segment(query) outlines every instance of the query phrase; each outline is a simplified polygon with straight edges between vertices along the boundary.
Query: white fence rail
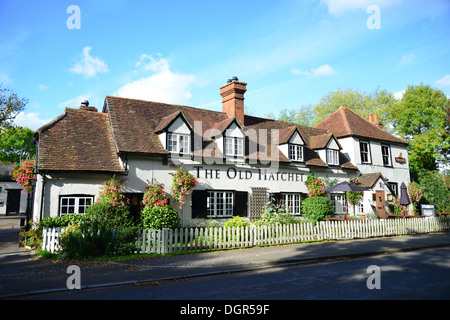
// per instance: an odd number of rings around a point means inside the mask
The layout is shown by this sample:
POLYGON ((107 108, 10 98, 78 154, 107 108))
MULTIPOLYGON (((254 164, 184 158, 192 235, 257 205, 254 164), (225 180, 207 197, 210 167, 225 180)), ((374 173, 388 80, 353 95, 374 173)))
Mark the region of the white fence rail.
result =
MULTIPOLYGON (((137 243, 137 253, 151 253, 166 254, 172 252, 176 252, 209 249, 218 249, 289 243, 319 240, 333 240, 365 238, 438 232, 450 232, 450 219, 443 217, 437 218, 419 218, 376 220, 324 221, 317 224, 303 223, 284 225, 273 225, 225 228, 225 227, 167 229, 159 230, 138 230, 137 243)), ((59 248, 59 235, 62 228, 43 229, 43 249, 55 253, 59 248)))

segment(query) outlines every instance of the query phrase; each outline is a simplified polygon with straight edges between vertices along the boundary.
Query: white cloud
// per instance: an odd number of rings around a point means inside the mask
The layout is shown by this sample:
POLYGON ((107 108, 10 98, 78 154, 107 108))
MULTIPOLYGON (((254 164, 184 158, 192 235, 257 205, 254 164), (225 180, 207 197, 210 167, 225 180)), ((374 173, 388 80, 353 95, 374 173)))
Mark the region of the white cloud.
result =
POLYGON ((16 117, 14 120, 14 124, 18 126, 25 127, 26 127, 32 130, 36 130, 42 126, 52 120, 50 119, 40 119, 38 113, 30 113, 20 112, 16 117))
POLYGON ((72 73, 81 74, 85 77, 88 78, 94 77, 98 73, 105 73, 109 72, 107 65, 104 61, 97 57, 92 57, 90 54, 92 47, 88 46, 83 48, 83 52, 80 61, 76 63, 73 67, 69 69, 72 73))
POLYGON ((333 74, 336 72, 335 71, 330 65, 326 64, 320 66, 316 68, 312 68, 310 71, 303 71, 299 69, 292 69, 291 72, 294 75, 304 75, 316 77, 328 76, 333 74))
POLYGON ((393 93, 394 98, 397 100, 401 100, 403 96, 406 91, 406 89, 393 93))
POLYGON ((128 83, 119 88, 115 93, 116 96, 138 99, 155 101, 167 103, 184 104, 191 98, 190 86, 196 81, 196 77, 191 75, 175 73, 171 71, 168 61, 160 56, 156 59, 150 55, 142 54, 135 66, 147 72, 152 72, 153 74, 128 83))
POLYGON ((38 89, 41 90, 45 90, 49 88, 49 87, 43 84, 39 84, 41 85, 38 85, 38 89))
POLYGON ((438 80, 435 82, 436 86, 437 86, 441 88, 448 87, 450 87, 450 74, 449 74, 447 75, 446 75, 442 78, 438 80))

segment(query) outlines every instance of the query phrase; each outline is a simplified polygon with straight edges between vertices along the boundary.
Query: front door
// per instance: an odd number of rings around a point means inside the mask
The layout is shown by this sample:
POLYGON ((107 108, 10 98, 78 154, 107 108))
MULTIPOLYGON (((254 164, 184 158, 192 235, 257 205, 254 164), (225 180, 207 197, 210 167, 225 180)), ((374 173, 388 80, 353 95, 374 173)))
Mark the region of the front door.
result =
POLYGON ((383 191, 376 191, 376 208, 380 218, 384 219, 386 218, 385 199, 385 192, 383 191))

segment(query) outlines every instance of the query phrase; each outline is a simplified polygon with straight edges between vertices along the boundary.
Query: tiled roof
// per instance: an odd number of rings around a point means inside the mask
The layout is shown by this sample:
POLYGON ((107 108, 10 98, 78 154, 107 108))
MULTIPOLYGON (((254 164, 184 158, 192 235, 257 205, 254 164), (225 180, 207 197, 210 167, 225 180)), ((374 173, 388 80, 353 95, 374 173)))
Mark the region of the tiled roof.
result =
MULTIPOLYGON (((254 129, 257 133, 259 129, 266 129, 267 131, 268 141, 271 141, 270 133, 270 129, 280 129, 279 140, 282 141, 290 138, 289 132, 291 135, 296 127, 306 145, 304 147, 304 159, 307 166, 327 167, 327 165, 313 149, 311 146, 311 141, 315 136, 327 134, 326 130, 296 125, 292 123, 261 118, 250 116, 245 116, 245 130, 254 129)), ((342 168, 356 170, 357 168, 340 152, 340 163, 342 168)), ((290 162, 290 160, 283 155, 280 150, 279 155, 280 162, 290 162)))
POLYGON ((341 107, 317 125, 316 124, 315 128, 328 130, 334 134, 338 138, 350 136, 355 136, 402 144, 408 144, 405 141, 391 134, 375 125, 357 114, 351 109, 345 107, 341 107))
POLYGON ((108 115, 104 113, 76 109, 66 108, 64 114, 42 127, 35 133, 35 137, 39 140, 38 145, 38 157, 37 162, 38 170, 67 171, 88 171, 111 172, 125 172, 120 164, 117 156, 109 123, 108 115))
POLYGON ((194 121, 202 121, 202 135, 206 130, 214 127, 218 123, 229 118, 225 113, 212 111, 184 106, 167 104, 140 100, 107 96, 105 100, 105 106, 110 117, 111 125, 119 152, 124 152, 167 155, 169 153, 163 147, 155 130, 167 125, 181 110, 188 122, 195 127, 194 121), (161 126, 159 125, 162 121, 163 118, 165 123, 161 126))
POLYGON ((363 174, 357 178, 362 183, 364 187, 368 188, 372 188, 379 178, 382 178, 383 180, 383 174, 382 176, 381 172, 374 172, 376 173, 371 173, 363 174))
MULTIPOLYGON (((286 142, 297 129, 305 143, 304 150, 304 158, 306 166, 327 167, 326 163, 322 160, 314 149, 324 141, 328 142, 331 135, 324 129, 300 126, 292 123, 261 118, 246 115, 242 124, 234 118, 230 119, 226 113, 201 109, 185 106, 160 103, 141 100, 107 96, 104 103, 103 112, 99 112, 67 108, 65 113, 50 123, 39 129, 35 136, 39 139, 38 170, 70 170, 124 172, 120 164, 118 154, 123 153, 134 153, 161 156, 169 155, 168 151, 164 148, 157 134, 171 124, 179 115, 183 116, 190 126, 197 130, 196 122, 201 121, 201 130, 195 134, 205 137, 205 131, 212 129, 218 129, 221 133, 235 120, 247 134, 246 145, 246 151, 255 138, 257 143, 261 143, 260 129, 266 129, 268 152, 255 152, 247 154, 247 159, 268 160, 277 159, 281 162, 291 162, 281 151, 277 150, 277 155, 272 155, 270 151, 271 143, 277 143, 271 135, 271 129, 279 129, 278 143, 286 142)), ((211 135, 202 140, 203 149, 214 150, 213 154, 207 154, 203 153, 203 157, 224 158, 218 148, 214 148, 212 144, 216 143, 211 135)), ((340 152, 341 168, 354 170, 358 169, 340 152)), ((194 156, 201 154, 203 150, 195 150, 194 156)))

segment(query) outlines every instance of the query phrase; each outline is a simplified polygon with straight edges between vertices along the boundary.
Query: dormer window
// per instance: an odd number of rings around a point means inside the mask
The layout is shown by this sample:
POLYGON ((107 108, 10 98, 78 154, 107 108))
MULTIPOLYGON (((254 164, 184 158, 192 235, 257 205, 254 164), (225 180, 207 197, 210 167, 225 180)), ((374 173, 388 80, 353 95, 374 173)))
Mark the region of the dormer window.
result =
POLYGON ((289 159, 292 161, 297 161, 302 162, 304 161, 303 154, 303 147, 302 145, 294 144, 289 144, 289 159))
POLYGON ((161 119, 159 124, 154 131, 158 136, 160 140, 162 145, 169 153, 182 155, 191 154, 191 137, 193 133, 192 127, 187 120, 182 111, 178 111, 161 119))
POLYGON ((172 133, 168 133, 167 136, 167 150, 171 153, 185 154, 189 154, 190 152, 190 136, 186 134, 172 133))
POLYGON ((236 119, 231 119, 222 123, 218 126, 222 125, 224 129, 221 129, 223 139, 221 145, 223 148, 221 150, 226 157, 235 158, 243 158, 245 153, 245 143, 244 145, 245 134, 241 126, 236 119))
POLYGON ((243 138, 233 137, 225 137, 225 147, 224 152, 226 156, 244 157, 244 140, 243 138))
POLYGON ((330 165, 334 165, 338 166, 339 164, 339 150, 327 149, 326 152, 327 164, 330 165))

